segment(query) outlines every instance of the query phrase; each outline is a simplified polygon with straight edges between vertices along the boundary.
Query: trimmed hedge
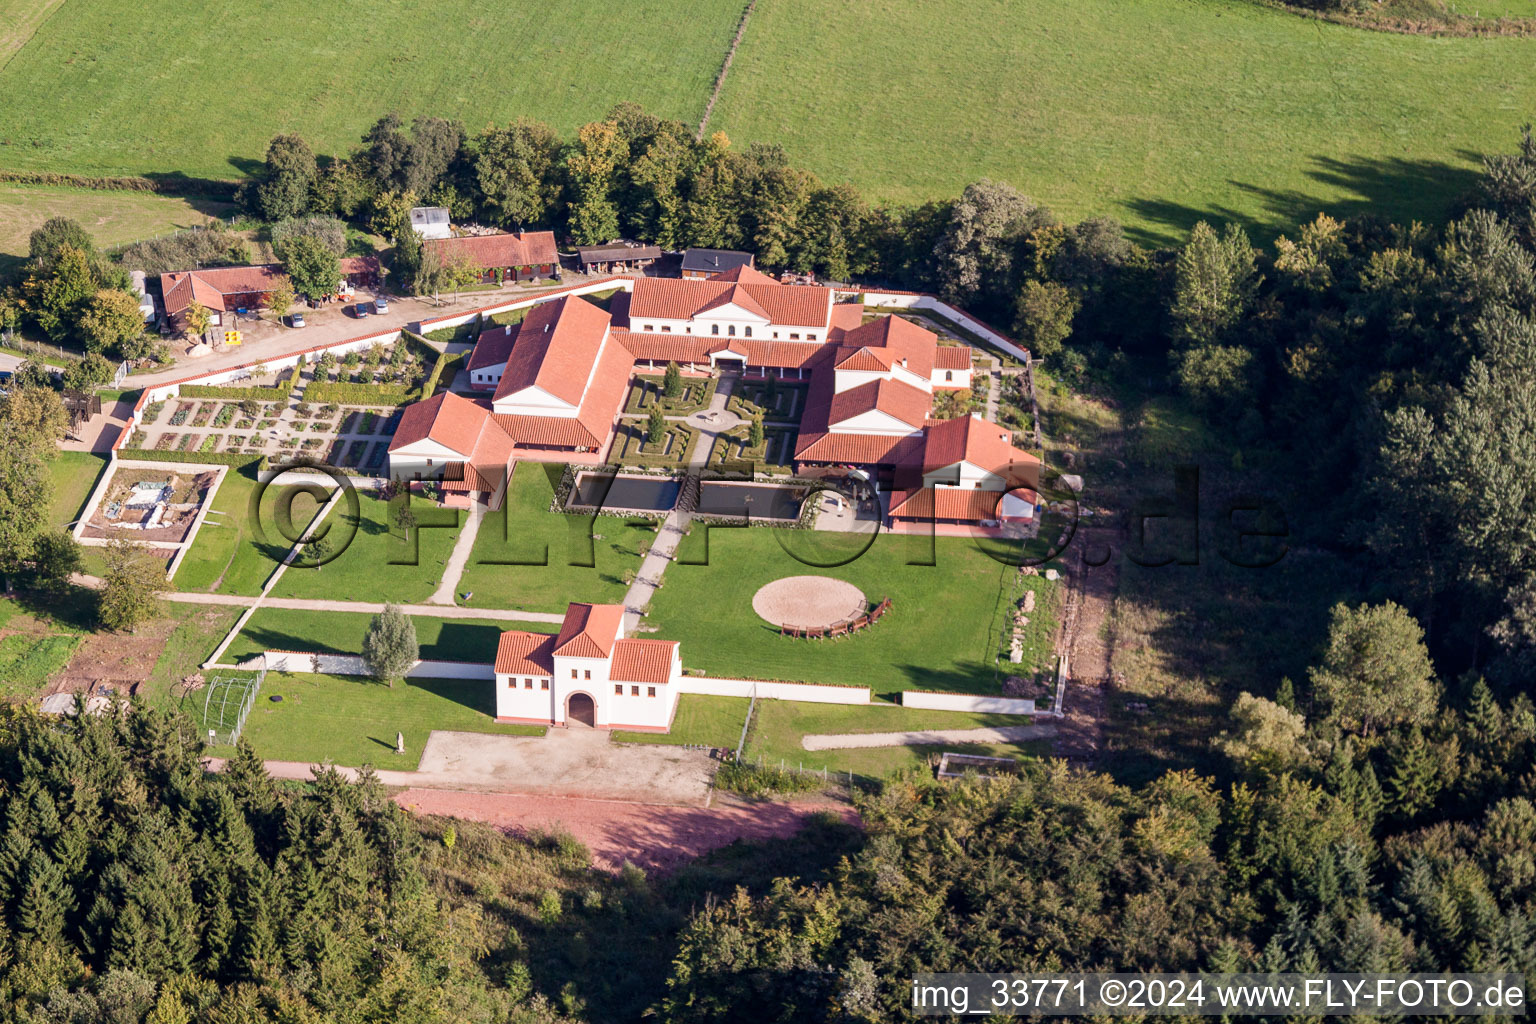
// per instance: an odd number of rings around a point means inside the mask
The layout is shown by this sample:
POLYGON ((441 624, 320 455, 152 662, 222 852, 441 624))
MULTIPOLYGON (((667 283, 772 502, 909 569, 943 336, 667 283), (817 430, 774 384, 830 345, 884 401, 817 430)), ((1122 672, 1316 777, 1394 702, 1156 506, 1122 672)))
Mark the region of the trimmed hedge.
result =
POLYGON ((251 399, 261 402, 284 401, 288 398, 295 386, 301 370, 302 364, 292 368, 285 379, 280 379, 276 387, 236 387, 193 385, 183 385, 179 389, 177 398, 207 398, 240 401, 251 399))
POLYGON ((337 381, 318 381, 310 383, 305 392, 306 401, 359 406, 379 405, 386 406, 397 406, 409 404, 434 394, 439 381, 449 370, 467 357, 467 352, 452 355, 438 352, 417 335, 402 331, 402 342, 423 350, 435 360, 427 376, 418 385, 380 384, 365 384, 337 381))
POLYGON ((118 458, 123 459, 157 462, 194 463, 243 467, 249 464, 262 462, 267 458, 263 455, 253 455, 218 452, 201 453, 190 451, 155 450, 124 448, 117 451, 118 458))

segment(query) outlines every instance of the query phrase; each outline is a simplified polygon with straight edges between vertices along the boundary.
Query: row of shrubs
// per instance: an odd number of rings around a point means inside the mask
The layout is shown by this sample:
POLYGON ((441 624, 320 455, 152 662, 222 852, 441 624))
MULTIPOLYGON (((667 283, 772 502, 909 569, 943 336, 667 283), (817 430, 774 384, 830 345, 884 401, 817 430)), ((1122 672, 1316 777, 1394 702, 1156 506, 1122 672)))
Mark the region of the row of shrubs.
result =
POLYGON ((240 182, 215 179, 192 178, 182 175, 166 175, 159 178, 140 176, 105 176, 97 177, 53 172, 0 170, 0 182, 27 185, 60 186, 92 190, 149 192, 179 195, 196 195, 233 201, 240 182))
MULTIPOLYGON (((179 390, 179 398, 206 398, 239 401, 250 399, 261 402, 284 401, 288 398, 295 386, 301 370, 302 363, 292 368, 285 376, 280 378, 276 387, 241 387, 198 385, 183 385, 179 390)), ((321 400, 317 395, 315 400, 321 400)))

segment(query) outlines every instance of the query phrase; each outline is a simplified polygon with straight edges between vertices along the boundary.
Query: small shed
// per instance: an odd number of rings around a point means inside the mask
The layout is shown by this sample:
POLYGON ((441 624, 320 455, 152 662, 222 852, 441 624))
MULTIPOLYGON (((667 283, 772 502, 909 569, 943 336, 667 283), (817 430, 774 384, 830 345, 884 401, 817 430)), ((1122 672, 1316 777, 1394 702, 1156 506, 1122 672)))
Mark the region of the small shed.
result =
POLYGON ((412 228, 419 235, 424 238, 442 239, 451 237, 452 233, 450 212, 447 208, 435 207, 418 207, 411 209, 409 215, 412 228))
POLYGON ((753 267, 754 257, 752 253, 740 251, 693 248, 684 251, 681 267, 682 277, 690 279, 703 279, 744 266, 753 267))
POLYGON ((657 246, 632 245, 625 243, 614 243, 609 245, 577 247, 582 272, 602 274, 642 269, 650 265, 661 257, 663 251, 657 246))

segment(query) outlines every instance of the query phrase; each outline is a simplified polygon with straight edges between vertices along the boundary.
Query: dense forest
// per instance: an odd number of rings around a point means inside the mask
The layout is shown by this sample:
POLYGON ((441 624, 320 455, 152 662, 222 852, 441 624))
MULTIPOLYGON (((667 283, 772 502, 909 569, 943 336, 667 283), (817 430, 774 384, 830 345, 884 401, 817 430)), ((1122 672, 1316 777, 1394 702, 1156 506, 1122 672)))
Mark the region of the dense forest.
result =
POLYGON ((1271 684, 1261 664, 1198 773, 1185 766, 1136 785, 1057 763, 1030 764, 1016 780, 945 785, 903 776, 860 798, 862 834, 822 825, 797 841, 724 853, 669 880, 593 874, 569 839, 526 843, 474 827, 408 818, 372 782, 277 786, 247 751, 218 776, 200 770, 198 742, 183 722, 149 710, 55 724, 12 709, 0 721, 0 1012, 12 1020, 58 1022, 722 1020, 883 1021, 904 1019, 905 980, 916 970, 1102 969, 1507 970, 1536 974, 1536 255, 1536 145, 1528 129, 1515 152, 1489 158, 1477 188, 1443 226, 1318 217, 1259 249, 1238 226, 1199 224, 1179 250, 1145 251, 1106 219, 1067 225, 1002 183, 979 182, 951 203, 904 211, 868 210, 851 191, 818 184, 766 148, 740 154, 624 108, 567 144, 528 122, 470 137, 452 126, 382 122, 349 159, 319 163, 301 153, 291 182, 278 141, 249 200, 271 218, 397 210, 421 196, 505 224, 552 224, 590 241, 625 232, 653 241, 754 247, 765 264, 935 288, 1015 328, 1062 379, 1108 391, 1133 378, 1233 443, 1233 458, 1306 502, 1292 543, 1326 549, 1369 581, 1362 599, 1335 603, 1321 628, 1289 639, 1308 655, 1305 677, 1271 684))

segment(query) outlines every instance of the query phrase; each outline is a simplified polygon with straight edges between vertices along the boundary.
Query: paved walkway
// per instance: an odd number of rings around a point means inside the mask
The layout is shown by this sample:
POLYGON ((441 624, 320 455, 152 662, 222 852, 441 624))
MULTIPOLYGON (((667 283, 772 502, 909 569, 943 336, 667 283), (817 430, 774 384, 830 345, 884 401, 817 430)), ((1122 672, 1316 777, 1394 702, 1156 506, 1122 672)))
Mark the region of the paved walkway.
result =
MULTIPOLYGON (((623 626, 626 634, 633 633, 660 585, 665 571, 675 557, 676 551, 692 520, 693 512, 674 507, 664 520, 650 549, 644 557, 624 600, 625 613, 623 626)), ((698 478, 707 463, 719 433, 737 425, 741 420, 725 410, 738 378, 734 375, 723 375, 707 408, 687 417, 688 422, 699 429, 700 433, 687 468, 687 475, 698 478)))
POLYGON ((1049 738, 1055 734, 1055 727, 1050 725, 1027 725, 987 728, 856 734, 810 734, 802 737, 802 747, 809 751, 837 749, 983 743, 1006 743, 1049 738))
POLYGON ((460 531, 438 587, 427 600, 426 604, 450 606, 455 604, 456 591, 468 561, 487 508, 485 503, 471 500, 468 519, 460 531))

